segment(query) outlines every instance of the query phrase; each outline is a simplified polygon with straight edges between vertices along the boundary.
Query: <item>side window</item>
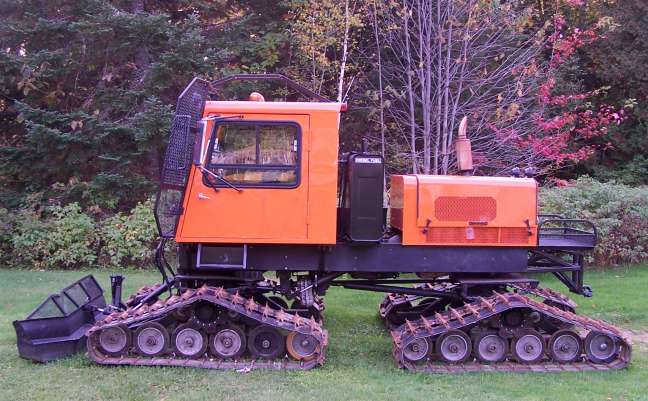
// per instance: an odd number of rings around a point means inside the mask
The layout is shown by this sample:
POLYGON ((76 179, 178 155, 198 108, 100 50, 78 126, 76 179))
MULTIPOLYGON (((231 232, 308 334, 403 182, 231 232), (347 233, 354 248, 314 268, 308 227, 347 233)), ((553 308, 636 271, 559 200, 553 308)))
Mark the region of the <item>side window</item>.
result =
MULTIPOLYGON (((233 184, 240 186, 260 186, 293 187, 297 186, 299 182, 299 168, 300 132, 299 125, 291 122, 249 122, 224 122, 217 125, 212 140, 208 169, 233 184)), ((207 179, 206 184, 214 186, 223 186, 217 179, 207 179)))
POLYGON ((265 165, 275 165, 292 166, 296 165, 297 159, 297 132, 296 127, 292 126, 278 125, 274 126, 260 126, 260 154, 259 163, 265 165))
POLYGON ((218 127, 216 142, 214 148, 214 152, 212 153, 211 164, 217 165, 222 164, 230 165, 245 164, 256 164, 256 127, 245 125, 223 125, 218 127))

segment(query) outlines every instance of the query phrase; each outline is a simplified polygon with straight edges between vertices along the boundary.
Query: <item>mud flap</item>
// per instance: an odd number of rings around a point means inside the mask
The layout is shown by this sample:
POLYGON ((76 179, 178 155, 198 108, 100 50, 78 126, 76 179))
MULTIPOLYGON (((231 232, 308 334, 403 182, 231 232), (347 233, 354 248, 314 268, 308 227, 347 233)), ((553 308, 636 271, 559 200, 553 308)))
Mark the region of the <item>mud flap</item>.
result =
POLYGON ((65 288, 59 293, 50 295, 31 313, 23 320, 18 320, 13 322, 16 333, 18 352, 21 357, 39 362, 47 362, 68 356, 85 350, 86 338, 86 331, 104 314, 99 310, 106 307, 103 290, 92 275, 88 275, 65 288))

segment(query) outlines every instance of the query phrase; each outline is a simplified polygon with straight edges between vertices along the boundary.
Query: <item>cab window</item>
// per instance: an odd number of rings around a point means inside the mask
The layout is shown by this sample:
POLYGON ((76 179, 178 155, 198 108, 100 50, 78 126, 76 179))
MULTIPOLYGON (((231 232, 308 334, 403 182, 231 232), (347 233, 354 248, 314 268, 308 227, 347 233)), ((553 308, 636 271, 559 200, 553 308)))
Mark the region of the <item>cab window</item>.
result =
MULTIPOLYGON (((231 183, 238 186, 283 187, 297 187, 299 180, 300 130, 299 125, 293 122, 223 122, 216 125, 211 141, 207 168, 231 183)), ((213 179, 206 178, 206 183, 211 186, 223 186, 222 182, 212 177, 213 179)))

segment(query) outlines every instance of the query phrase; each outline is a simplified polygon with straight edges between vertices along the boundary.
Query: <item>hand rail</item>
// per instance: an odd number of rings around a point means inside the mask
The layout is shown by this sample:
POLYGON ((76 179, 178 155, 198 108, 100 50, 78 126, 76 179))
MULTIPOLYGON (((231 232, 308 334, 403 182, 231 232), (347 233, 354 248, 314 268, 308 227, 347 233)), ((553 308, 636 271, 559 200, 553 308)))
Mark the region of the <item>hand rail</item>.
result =
POLYGON ((545 236, 552 235, 561 236, 565 238, 572 237, 581 237, 586 236, 593 237, 595 245, 598 241, 598 233, 595 225, 591 221, 580 219, 549 218, 540 222, 538 226, 538 235, 539 237, 543 236, 543 229, 548 230, 562 230, 562 233, 558 232, 544 233, 545 236), (586 230, 570 227, 568 226, 576 224, 580 224, 591 227, 591 231, 584 231, 586 230), (545 227, 546 225, 550 225, 552 224, 560 224, 560 227, 545 227))
POLYGON ((282 82, 294 90, 307 97, 322 102, 329 103, 333 101, 311 90, 291 79, 282 74, 274 73, 268 74, 234 74, 211 82, 211 86, 214 88, 236 81, 277 81, 282 82))
POLYGON ((564 217, 560 215, 556 214, 538 214, 537 216, 537 220, 539 221, 543 219, 545 220, 552 219, 564 219, 564 217))

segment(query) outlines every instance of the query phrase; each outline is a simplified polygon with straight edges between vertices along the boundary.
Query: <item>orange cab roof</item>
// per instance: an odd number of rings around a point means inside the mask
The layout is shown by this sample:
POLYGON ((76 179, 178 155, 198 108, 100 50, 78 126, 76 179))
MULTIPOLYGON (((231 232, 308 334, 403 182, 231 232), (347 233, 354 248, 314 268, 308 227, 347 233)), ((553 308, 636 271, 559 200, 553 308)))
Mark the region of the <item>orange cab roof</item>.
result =
POLYGON ((273 102, 269 101, 265 102, 253 101, 207 101, 205 107, 205 115, 217 112, 246 113, 256 113, 269 112, 277 114, 305 113, 310 112, 335 112, 339 113, 342 109, 344 103, 326 102, 273 102))

